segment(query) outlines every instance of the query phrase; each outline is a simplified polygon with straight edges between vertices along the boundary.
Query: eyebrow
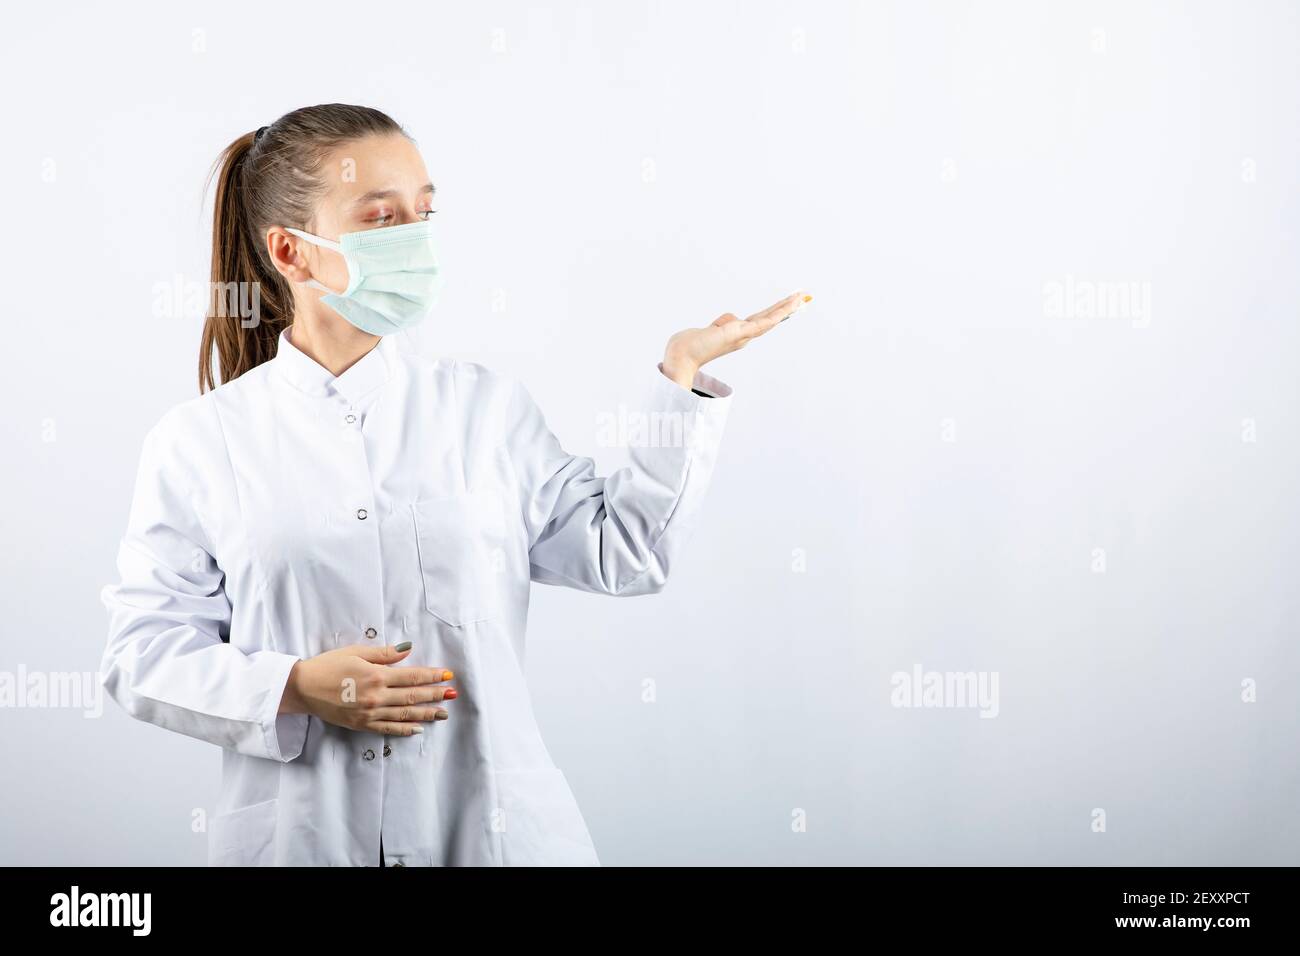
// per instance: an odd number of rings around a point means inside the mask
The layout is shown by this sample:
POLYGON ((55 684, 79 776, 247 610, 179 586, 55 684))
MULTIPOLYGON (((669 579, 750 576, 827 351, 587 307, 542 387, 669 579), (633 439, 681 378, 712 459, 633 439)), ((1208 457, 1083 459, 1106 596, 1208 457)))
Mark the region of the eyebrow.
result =
MULTIPOLYGON (((391 189, 380 189, 373 190, 353 201, 353 205, 362 205, 371 201, 390 198, 398 195, 398 191, 391 189)), ((421 195, 436 193, 436 187, 431 182, 424 185, 419 191, 421 195)))

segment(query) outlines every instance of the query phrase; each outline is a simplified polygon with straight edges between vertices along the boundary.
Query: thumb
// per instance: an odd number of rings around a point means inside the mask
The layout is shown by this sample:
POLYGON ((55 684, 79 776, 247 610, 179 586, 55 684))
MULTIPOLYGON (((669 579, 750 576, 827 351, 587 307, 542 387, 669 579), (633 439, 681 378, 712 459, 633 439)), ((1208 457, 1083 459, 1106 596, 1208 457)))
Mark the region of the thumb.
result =
POLYGON ((403 659, 410 653, 412 646, 410 640, 396 645, 388 645, 375 647, 357 646, 355 650, 356 655, 369 662, 377 664, 389 664, 397 662, 403 659))

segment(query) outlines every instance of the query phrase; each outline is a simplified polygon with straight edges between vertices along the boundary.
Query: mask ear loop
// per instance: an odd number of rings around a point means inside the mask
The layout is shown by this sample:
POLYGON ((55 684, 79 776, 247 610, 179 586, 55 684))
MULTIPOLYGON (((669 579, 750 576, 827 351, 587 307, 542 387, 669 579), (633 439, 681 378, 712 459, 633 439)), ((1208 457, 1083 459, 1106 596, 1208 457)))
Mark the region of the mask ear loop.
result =
POLYGON ((338 293, 312 278, 308 279, 306 283, 309 287, 334 295, 346 295, 351 289, 351 278, 353 274, 352 265, 343 251, 340 243, 302 231, 292 227, 285 227, 286 231, 315 245, 333 250, 343 255, 349 271, 349 288, 343 293, 338 293))

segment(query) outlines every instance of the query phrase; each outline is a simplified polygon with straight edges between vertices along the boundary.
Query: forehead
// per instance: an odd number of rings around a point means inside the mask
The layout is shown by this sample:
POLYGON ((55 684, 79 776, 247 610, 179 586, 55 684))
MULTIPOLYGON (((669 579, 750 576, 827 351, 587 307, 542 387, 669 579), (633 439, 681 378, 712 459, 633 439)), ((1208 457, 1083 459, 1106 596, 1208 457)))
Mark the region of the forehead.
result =
POLYGON ((430 180, 423 159, 416 145, 402 134, 371 136, 341 144, 326 157, 322 167, 328 187, 329 198, 343 204, 359 201, 370 192, 391 189, 405 198, 417 194, 430 180))

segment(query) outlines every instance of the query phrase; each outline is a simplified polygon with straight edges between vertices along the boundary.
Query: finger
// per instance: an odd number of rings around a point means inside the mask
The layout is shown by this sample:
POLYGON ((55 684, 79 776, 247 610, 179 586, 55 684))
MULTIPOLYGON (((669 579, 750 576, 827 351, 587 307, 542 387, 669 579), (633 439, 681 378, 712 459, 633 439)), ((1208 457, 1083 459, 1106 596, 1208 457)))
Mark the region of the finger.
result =
POLYGON ((774 317, 776 321, 793 313, 802 304, 811 300, 811 296, 800 290, 782 299, 763 310, 748 317, 747 321, 754 321, 763 322, 774 317))
POLYGON ((736 315, 727 312, 711 323, 713 326, 720 327, 727 325, 734 322, 740 321, 736 315))
POLYGON ((749 319, 730 324, 722 328, 728 348, 733 350, 739 348, 752 339, 775 327, 781 320, 779 316, 773 315, 766 318, 749 319))
POLYGON ((774 303, 766 308, 747 317, 747 321, 757 321, 765 319, 775 314, 786 314, 795 307, 801 292, 795 292, 774 303))
POLYGON ((402 723, 387 721, 378 721, 366 725, 365 730, 390 736, 412 736, 424 733, 424 728, 422 724, 414 722, 402 723))
POLYGON ((442 668, 414 667, 405 667, 401 668, 386 668, 385 673, 381 675, 386 687, 407 687, 440 683, 453 679, 454 675, 452 671, 442 668))
POLYGON ((446 719, 450 715, 446 709, 438 707, 402 706, 400 707, 381 707, 372 712, 371 717, 372 722, 395 723, 426 722, 446 719))
POLYGON ((723 328, 730 348, 739 348, 752 339, 774 328, 788 316, 779 312, 766 312, 723 328))
POLYGON ((789 318, 803 307, 812 297, 800 295, 792 304, 785 305, 778 309, 765 310, 761 317, 754 323, 760 334, 769 330, 789 318))
POLYGON ((793 297, 788 297, 783 302, 789 303, 792 298, 795 300, 792 305, 774 309, 770 308, 745 321, 737 328, 731 329, 735 333, 734 348, 739 348, 752 339, 767 332, 790 317, 811 301, 813 296, 797 292, 793 297))
POLYGON ((782 322, 791 317, 796 313, 806 308, 813 298, 812 294, 800 293, 795 304, 795 308, 791 311, 783 315, 779 321, 782 322))
POLYGON ((399 688, 393 687, 385 688, 377 693, 377 706, 415 705, 457 699, 458 691, 454 688, 425 684, 427 685, 399 688))
POLYGON ((390 664, 405 659, 411 651, 412 643, 408 641, 397 645, 388 645, 373 647, 354 645, 348 648, 357 656, 374 664, 390 664))

